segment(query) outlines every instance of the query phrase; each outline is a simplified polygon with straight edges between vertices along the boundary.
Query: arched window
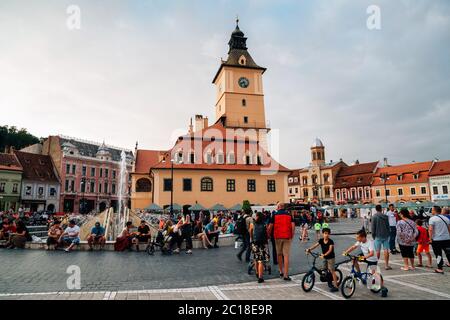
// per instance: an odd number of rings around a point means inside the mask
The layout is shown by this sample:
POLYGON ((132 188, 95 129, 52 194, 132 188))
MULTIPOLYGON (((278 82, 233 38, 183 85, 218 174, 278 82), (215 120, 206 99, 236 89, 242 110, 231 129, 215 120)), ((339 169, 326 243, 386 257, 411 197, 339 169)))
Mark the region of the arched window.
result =
POLYGON ((151 192, 151 182, 149 179, 145 178, 141 178, 136 181, 136 192, 151 192))
POLYGON ((201 179, 201 191, 204 191, 209 192, 213 191, 213 179, 209 177, 205 177, 201 179))

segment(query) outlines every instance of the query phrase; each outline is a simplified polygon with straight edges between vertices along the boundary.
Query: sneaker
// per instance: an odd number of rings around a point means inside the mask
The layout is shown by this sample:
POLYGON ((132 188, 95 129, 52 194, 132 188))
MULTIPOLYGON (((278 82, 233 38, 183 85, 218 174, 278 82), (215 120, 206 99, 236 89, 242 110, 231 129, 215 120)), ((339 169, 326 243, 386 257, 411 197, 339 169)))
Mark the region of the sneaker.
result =
POLYGON ((218 248, 220 247, 216 244, 212 247, 217 248, 218 248))
POLYGON ((330 292, 337 292, 340 290, 338 288, 333 286, 330 290, 330 292))
POLYGON ((391 266, 387 266, 386 265, 385 270, 392 270, 392 267, 391 266))
POLYGON ((264 279, 262 278, 258 278, 258 283, 263 283, 264 281, 264 279))
POLYGON ((284 277, 283 280, 286 281, 292 281, 292 279, 288 276, 289 277, 284 277))
POLYGON ((67 248, 63 250, 67 253, 71 251, 67 248))
POLYGON ((180 253, 180 249, 178 248, 174 250, 173 249, 173 253, 179 254, 180 253))
POLYGON ((188 250, 187 249, 186 254, 192 254, 192 250, 188 250))
POLYGON ((285 276, 283 275, 285 274, 281 273, 279 274, 280 278, 283 278, 285 276))

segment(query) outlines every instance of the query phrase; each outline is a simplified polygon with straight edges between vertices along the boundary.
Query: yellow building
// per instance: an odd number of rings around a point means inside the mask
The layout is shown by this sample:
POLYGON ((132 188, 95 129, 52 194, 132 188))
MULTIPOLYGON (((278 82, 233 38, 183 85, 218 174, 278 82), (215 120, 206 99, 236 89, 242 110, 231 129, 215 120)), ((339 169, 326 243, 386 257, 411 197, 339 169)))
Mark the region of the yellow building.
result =
POLYGON ((214 124, 208 125, 208 118, 199 115, 195 115, 195 129, 192 118, 186 135, 180 137, 172 148, 166 151, 136 150, 136 161, 132 179, 132 192, 131 196, 133 209, 142 209, 153 203, 163 207, 169 206, 171 202, 181 205, 185 209, 197 203, 207 208, 219 203, 228 208, 248 199, 253 204, 266 205, 287 201, 287 178, 290 171, 281 165, 268 154, 266 136, 269 129, 265 117, 264 96, 262 76, 266 69, 257 65, 247 50, 245 35, 237 24, 229 42, 228 59, 222 62, 213 80, 216 90, 215 114, 216 118, 214 124))
POLYGON ((327 163, 325 159, 325 147, 320 139, 316 138, 311 147, 311 162, 309 166, 295 171, 295 173, 291 175, 292 181, 289 186, 291 193, 289 193, 290 202, 302 202, 307 203, 311 202, 324 204, 333 202, 333 185, 340 168, 347 166, 342 160, 335 162, 331 161, 327 163), (298 177, 297 183, 293 178, 298 177))
POLYGON ((390 203, 399 202, 406 202, 411 201, 416 202, 431 201, 431 194, 429 188, 429 172, 433 163, 430 161, 426 162, 422 162, 391 166, 386 165, 377 169, 373 177, 373 180, 371 186, 372 190, 373 202, 378 203, 386 202, 390 203))

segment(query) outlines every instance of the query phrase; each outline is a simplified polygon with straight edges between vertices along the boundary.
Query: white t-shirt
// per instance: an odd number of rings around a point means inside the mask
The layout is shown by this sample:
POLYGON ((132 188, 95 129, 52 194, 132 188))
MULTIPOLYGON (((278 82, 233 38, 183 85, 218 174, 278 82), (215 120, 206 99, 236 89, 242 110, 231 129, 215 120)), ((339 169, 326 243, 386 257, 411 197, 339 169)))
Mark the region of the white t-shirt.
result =
POLYGON ((74 234, 78 234, 75 236, 77 237, 79 236, 80 228, 79 226, 75 225, 74 227, 70 227, 70 226, 65 229, 65 233, 70 237, 74 238, 75 237, 74 234))
POLYGON ((396 222, 395 212, 391 211, 387 211, 386 215, 388 216, 389 226, 392 227, 396 227, 397 221, 396 222))
POLYGON ((445 216, 441 215, 434 215, 436 216, 432 216, 429 220, 429 225, 433 227, 433 231, 432 240, 439 241, 445 240, 449 240, 450 239, 450 235, 448 229, 448 225, 450 225, 450 221, 445 216))
POLYGON ((379 261, 378 260, 375 253, 374 243, 373 240, 371 240, 367 239, 365 243, 357 241, 355 244, 355 246, 359 246, 361 249, 365 257, 366 256, 370 254, 370 250, 374 252, 374 255, 368 258, 367 261, 375 262, 379 261))

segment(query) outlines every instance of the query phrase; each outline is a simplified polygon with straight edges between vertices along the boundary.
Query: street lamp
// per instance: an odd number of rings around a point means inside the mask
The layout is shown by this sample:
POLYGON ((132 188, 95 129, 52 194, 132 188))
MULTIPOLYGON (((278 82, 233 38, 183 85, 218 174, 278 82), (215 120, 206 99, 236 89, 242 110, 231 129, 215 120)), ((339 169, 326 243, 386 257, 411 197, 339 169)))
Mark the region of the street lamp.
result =
POLYGON ((387 182, 389 179, 389 177, 387 173, 384 173, 380 176, 383 181, 384 185, 385 200, 387 204, 388 203, 387 190, 386 186, 387 182))
POLYGON ((83 177, 81 180, 82 197, 81 202, 82 200, 82 212, 80 213, 84 214, 85 212, 85 199, 84 199, 86 184, 85 186, 86 180, 87 179, 83 177))
MULTIPOLYGON (((173 179, 174 171, 174 159, 171 159, 171 188, 170 205, 170 215, 172 218, 173 214, 173 201, 174 183, 173 179)), ((166 162, 165 157, 162 162, 164 163, 166 162)))

